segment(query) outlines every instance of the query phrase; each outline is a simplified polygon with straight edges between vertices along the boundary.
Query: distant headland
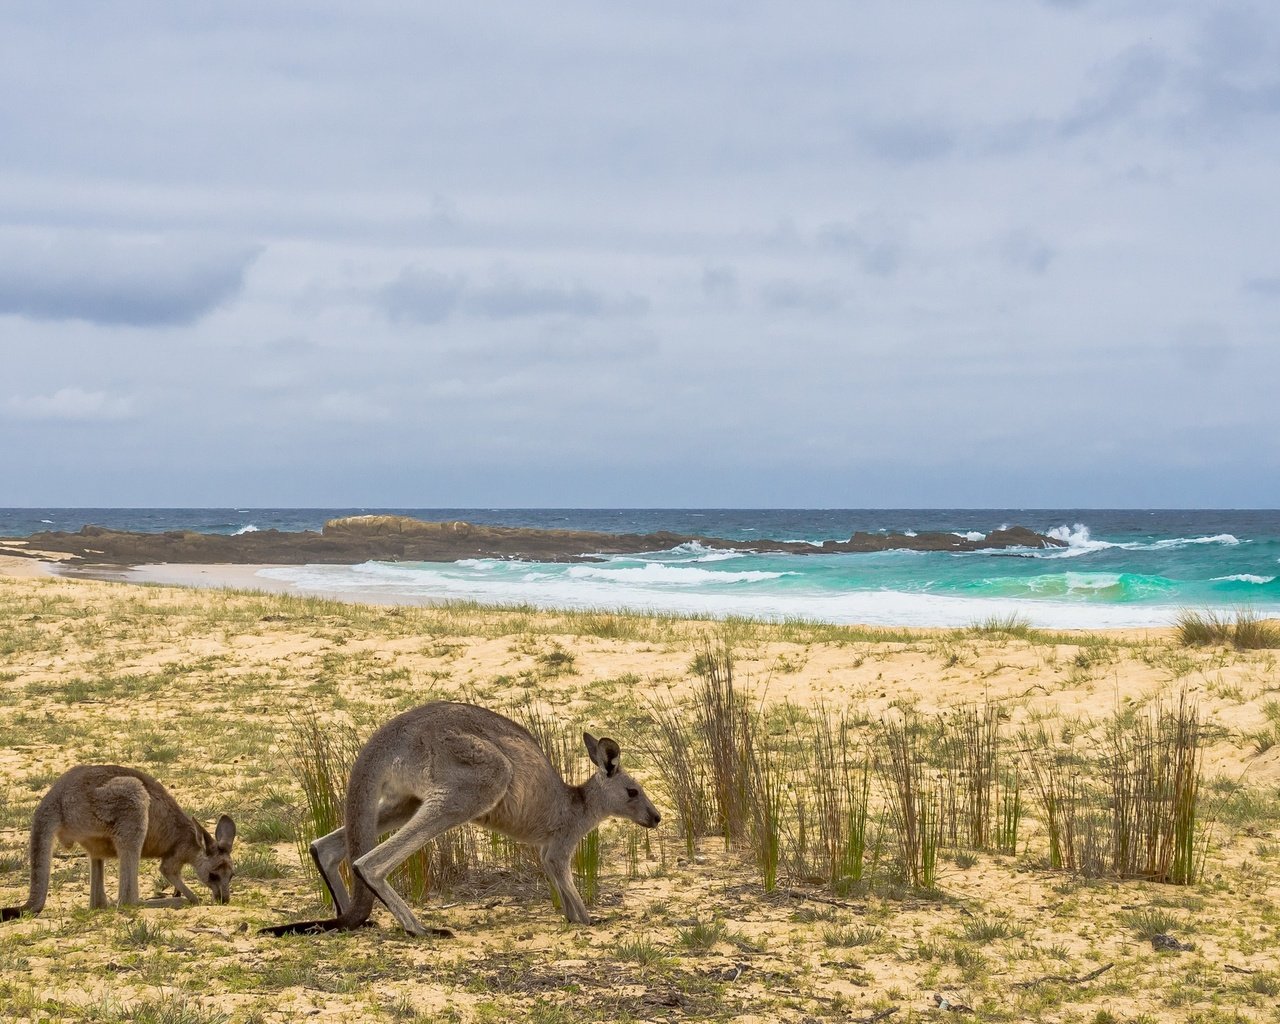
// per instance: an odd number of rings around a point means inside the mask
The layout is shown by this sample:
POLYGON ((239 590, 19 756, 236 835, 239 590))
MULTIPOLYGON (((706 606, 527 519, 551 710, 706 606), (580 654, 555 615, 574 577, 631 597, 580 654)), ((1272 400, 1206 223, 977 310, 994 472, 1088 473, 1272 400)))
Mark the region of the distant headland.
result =
POLYGON ((979 538, 947 532, 901 533, 854 532, 848 540, 827 540, 820 543, 768 539, 740 540, 664 532, 633 534, 479 525, 460 521, 432 522, 392 515, 363 515, 329 520, 319 532, 264 530, 230 535, 183 531, 153 533, 120 531, 89 525, 76 532, 45 532, 14 540, 0 539, 0 554, 40 557, 40 553, 57 554, 73 564, 134 565, 161 563, 192 564, 356 564, 368 561, 451 562, 474 557, 547 562, 591 562, 610 556, 669 550, 683 544, 697 544, 709 549, 806 555, 906 550, 932 552, 967 552, 983 550, 1065 547, 1065 542, 1018 525, 994 530, 979 538))

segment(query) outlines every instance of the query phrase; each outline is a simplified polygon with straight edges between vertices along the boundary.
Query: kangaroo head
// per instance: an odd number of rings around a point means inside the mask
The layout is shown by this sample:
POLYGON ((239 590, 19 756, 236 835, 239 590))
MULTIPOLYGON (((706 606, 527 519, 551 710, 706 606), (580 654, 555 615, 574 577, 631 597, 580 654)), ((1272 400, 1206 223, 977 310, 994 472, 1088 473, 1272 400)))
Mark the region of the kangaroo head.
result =
POLYGON ((209 888, 218 903, 227 904, 230 900, 230 889, 233 872, 231 851, 236 835, 236 826, 232 819, 225 814, 220 817, 213 836, 201 826, 200 830, 202 843, 193 865, 197 878, 209 888))
POLYGON ((583 738, 590 759, 598 766, 596 790, 600 797, 600 806, 608 816, 626 818, 649 829, 658 826, 661 816, 636 780, 620 768, 620 748, 616 741, 607 737, 599 739, 584 731, 583 738))

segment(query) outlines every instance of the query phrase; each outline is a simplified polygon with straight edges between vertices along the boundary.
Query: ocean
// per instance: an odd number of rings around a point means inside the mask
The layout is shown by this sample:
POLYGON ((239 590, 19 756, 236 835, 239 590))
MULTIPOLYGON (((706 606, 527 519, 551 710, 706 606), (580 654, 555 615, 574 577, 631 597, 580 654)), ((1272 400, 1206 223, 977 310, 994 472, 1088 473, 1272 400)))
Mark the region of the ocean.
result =
POLYGON ((1066 541, 1066 548, 953 554, 902 552, 824 555, 765 555, 705 549, 697 545, 569 565, 477 559, 448 563, 369 563, 339 566, 313 565, 263 569, 261 575, 300 589, 414 603, 459 599, 549 607, 652 610, 681 613, 889 625, 963 626, 995 617, 1019 616, 1044 629, 1169 626, 1182 609, 1228 613, 1244 608, 1263 616, 1280 616, 1280 510, 909 509, 249 509, 62 509, 0 509, 0 536, 26 536, 42 530, 77 530, 86 523, 133 531, 193 530, 213 533, 319 529, 328 518, 374 512, 499 525, 646 533, 663 530, 736 539, 772 538, 815 542, 846 538, 855 531, 945 531, 979 535, 1004 525, 1023 525, 1066 541))

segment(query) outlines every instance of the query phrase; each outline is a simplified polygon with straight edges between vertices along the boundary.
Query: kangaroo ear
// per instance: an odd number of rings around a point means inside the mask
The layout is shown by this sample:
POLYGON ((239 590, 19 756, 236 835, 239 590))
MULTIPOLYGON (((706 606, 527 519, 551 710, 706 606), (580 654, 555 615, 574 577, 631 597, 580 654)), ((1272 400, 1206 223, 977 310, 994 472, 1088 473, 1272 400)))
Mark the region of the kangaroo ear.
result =
POLYGON ((205 856, 210 857, 214 856, 217 852, 217 843, 213 836, 201 825, 196 823, 204 850, 205 856))
POLYGON ((231 848, 236 837, 236 827, 234 821, 227 815, 223 814, 219 819, 216 828, 215 837, 218 849, 227 853, 231 848))
POLYGON ((613 739, 605 737, 598 740, 589 733, 584 732, 583 737, 590 759, 594 763, 605 772, 606 777, 612 777, 619 770, 620 756, 620 747, 613 739))

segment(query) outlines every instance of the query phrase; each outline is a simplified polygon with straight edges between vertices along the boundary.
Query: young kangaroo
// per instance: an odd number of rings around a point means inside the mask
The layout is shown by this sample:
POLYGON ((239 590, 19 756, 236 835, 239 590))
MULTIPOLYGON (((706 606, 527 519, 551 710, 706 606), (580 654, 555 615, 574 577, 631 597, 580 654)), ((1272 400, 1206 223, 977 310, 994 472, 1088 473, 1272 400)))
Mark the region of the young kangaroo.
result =
POLYGON ((620 769, 620 749, 615 740, 583 734, 588 754, 599 770, 581 786, 565 783, 533 736, 515 721, 476 705, 433 701, 403 713, 380 727, 361 749, 352 768, 345 802, 345 826, 311 843, 311 854, 339 912, 333 919, 297 922, 264 929, 269 934, 360 928, 370 917, 376 895, 408 933, 450 935, 447 929, 426 929, 387 881, 388 875, 414 852, 448 829, 470 821, 535 847, 568 921, 589 924, 590 918, 572 879, 569 862, 580 840, 608 816, 625 818, 652 829, 662 818, 637 782, 620 769), (354 870, 354 893, 349 894, 337 869, 344 857, 354 870), (379 834, 394 833, 379 845, 379 834))
POLYGON ((219 819, 214 836, 184 811, 159 781, 142 771, 115 765, 83 765, 72 768, 57 779, 36 808, 30 835, 30 890, 24 905, 0 909, 0 920, 12 920, 24 914, 38 914, 45 906, 49 886, 54 839, 69 847, 78 843, 90 857, 91 878, 90 907, 99 908, 108 905, 104 884, 104 859, 119 859, 118 903, 122 906, 139 902, 139 866, 141 858, 159 858, 161 872, 181 896, 194 903, 200 901, 181 879, 183 865, 192 864, 198 879, 209 888, 219 903, 229 903, 232 873, 231 850, 237 832, 233 820, 225 814, 219 819))

